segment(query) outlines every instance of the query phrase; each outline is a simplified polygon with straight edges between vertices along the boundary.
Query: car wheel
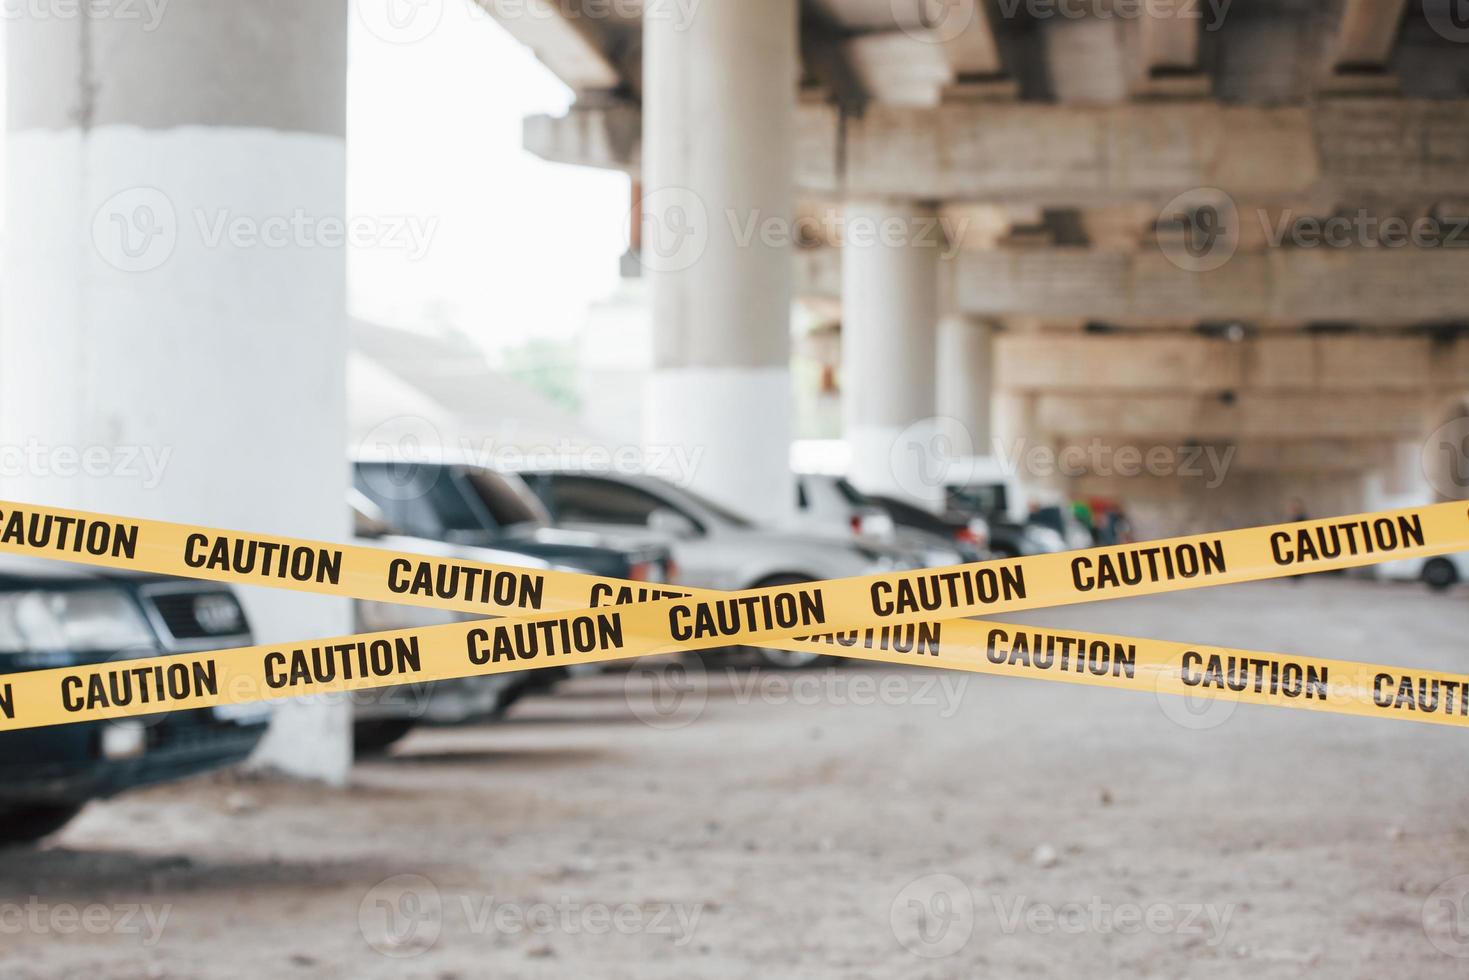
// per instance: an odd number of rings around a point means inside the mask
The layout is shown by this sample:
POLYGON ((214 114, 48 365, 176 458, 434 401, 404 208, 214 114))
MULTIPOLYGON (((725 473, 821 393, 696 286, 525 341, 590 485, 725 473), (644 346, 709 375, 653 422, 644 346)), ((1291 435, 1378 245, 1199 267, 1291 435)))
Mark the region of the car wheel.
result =
POLYGON ((1423 569, 1422 576, 1423 581, 1434 591, 1443 591, 1457 583, 1459 576, 1456 568, 1451 561, 1441 558, 1436 558, 1428 562, 1423 569))
POLYGON ((0 807, 0 846, 18 845, 36 842, 61 829, 83 809, 84 804, 68 805, 31 805, 12 807, 0 807))
MULTIPOLYGON (((831 659, 819 654, 796 651, 751 647, 762 665, 783 670, 804 669, 820 665, 831 659)), ((811 581, 811 579, 792 575, 771 577, 756 584, 753 588, 763 588, 799 584, 811 581)))
POLYGON ((381 755, 410 732, 417 723, 413 719, 383 719, 354 723, 354 753, 359 756, 381 755))

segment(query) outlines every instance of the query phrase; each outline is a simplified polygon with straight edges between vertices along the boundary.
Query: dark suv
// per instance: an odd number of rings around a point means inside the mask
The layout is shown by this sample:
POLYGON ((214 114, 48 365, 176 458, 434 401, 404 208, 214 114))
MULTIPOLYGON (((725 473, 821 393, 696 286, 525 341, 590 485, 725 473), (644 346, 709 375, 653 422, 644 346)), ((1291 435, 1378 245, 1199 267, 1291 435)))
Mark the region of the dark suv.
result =
MULTIPOLYGON (((38 559, 0 556, 0 674, 5 674, 249 645, 253 642, 243 609, 228 586, 167 577, 108 571, 38 559)), ((60 828, 89 801, 152 783, 180 778, 243 760, 251 753, 267 727, 269 708, 259 705, 185 711, 0 733, 0 844, 37 840, 60 828)))

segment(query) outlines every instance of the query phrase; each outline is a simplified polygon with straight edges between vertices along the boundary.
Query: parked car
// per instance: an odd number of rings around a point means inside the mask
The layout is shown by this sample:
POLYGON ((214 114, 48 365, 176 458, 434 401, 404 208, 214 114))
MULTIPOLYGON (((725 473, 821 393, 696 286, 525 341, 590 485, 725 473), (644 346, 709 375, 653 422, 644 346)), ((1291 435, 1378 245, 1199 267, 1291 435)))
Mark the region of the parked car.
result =
POLYGON ((1381 563, 1376 566, 1377 574, 1386 579, 1420 581, 1434 591, 1444 591, 1461 582, 1469 581, 1469 552, 1459 552, 1438 556, 1404 559, 1381 563))
POLYGON ((990 539, 989 522, 983 517, 976 515, 967 516, 948 511, 942 514, 936 514, 910 502, 883 495, 873 495, 869 499, 887 512, 898 527, 926 533, 950 540, 966 562, 980 561, 992 557, 989 547, 990 539))
MULTIPOLYGON (((228 586, 169 577, 104 570, 31 558, 0 557, 0 674, 68 667, 250 645, 253 641, 245 612, 228 586)), ((266 730, 271 710, 265 704, 176 711, 162 714, 0 733, 0 845, 35 841, 61 828, 90 801, 150 784, 182 778, 239 762, 251 753, 266 730)))
MULTIPOLYGON (((520 475, 541 500, 558 526, 618 534, 667 545, 673 552, 679 585, 719 590, 737 590, 867 574, 896 567, 902 556, 852 538, 846 540, 761 526, 695 492, 650 475, 571 471, 523 471, 520 475)), ((765 664, 785 668, 808 666, 820 658, 815 654, 763 649, 756 651, 765 664)))
POLYGON ((1055 528, 1035 520, 1017 521, 1007 516, 1014 511, 1010 501, 1011 493, 1002 483, 949 486, 947 497, 948 511, 959 516, 982 517, 987 521, 990 533, 989 549, 996 558, 1008 558, 1065 551, 1069 547, 1066 538, 1055 528))
POLYGON ((375 505, 388 525, 402 535, 459 545, 502 549, 552 562, 563 563, 599 576, 654 582, 670 581, 670 550, 656 541, 640 541, 627 537, 572 532, 551 527, 551 519, 538 499, 514 474, 501 474, 469 462, 447 461, 406 462, 387 460, 357 459, 354 464, 354 488, 375 505))
MULTIPOLYGON (((417 724, 452 725, 479 719, 500 717, 525 694, 549 687, 565 673, 554 670, 535 670, 403 685, 354 692, 354 748, 358 755, 380 754, 407 735, 417 724)), ((542 570, 584 571, 511 550, 479 548, 396 534, 379 509, 359 491, 349 490, 348 499, 353 521, 355 543, 361 546, 475 562, 542 570)), ((476 614, 394 603, 358 600, 354 601, 354 623, 356 633, 416 628, 479 619, 476 614)))
POLYGON ((1090 548, 1096 543, 1093 533, 1076 513, 1075 509, 1070 503, 1058 503, 1039 506, 1033 509, 1028 523, 1047 527, 1061 535, 1067 549, 1074 550, 1090 548))
POLYGON ((857 537, 875 547, 897 550, 901 554, 900 563, 906 567, 944 567, 962 563, 966 560, 949 535, 896 522, 890 512, 842 477, 805 474, 796 476, 798 521, 802 529, 839 538, 857 537))

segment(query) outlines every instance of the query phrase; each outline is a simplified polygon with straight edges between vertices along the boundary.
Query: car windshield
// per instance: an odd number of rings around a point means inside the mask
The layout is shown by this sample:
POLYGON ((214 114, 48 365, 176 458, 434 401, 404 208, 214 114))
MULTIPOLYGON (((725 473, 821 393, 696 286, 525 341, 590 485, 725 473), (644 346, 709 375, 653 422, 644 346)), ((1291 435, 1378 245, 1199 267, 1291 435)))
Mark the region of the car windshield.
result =
POLYGON ((679 493, 723 522, 742 529, 749 529, 755 526, 750 519, 734 512, 685 487, 677 487, 679 493))
POLYGON ((465 470, 468 484, 489 512, 497 524, 503 527, 530 526, 539 527, 549 523, 544 513, 531 503, 529 489, 523 493, 509 480, 493 472, 477 469, 465 470))
POLYGON ((873 502, 845 478, 839 478, 834 481, 834 486, 846 502, 855 506, 871 506, 873 502))

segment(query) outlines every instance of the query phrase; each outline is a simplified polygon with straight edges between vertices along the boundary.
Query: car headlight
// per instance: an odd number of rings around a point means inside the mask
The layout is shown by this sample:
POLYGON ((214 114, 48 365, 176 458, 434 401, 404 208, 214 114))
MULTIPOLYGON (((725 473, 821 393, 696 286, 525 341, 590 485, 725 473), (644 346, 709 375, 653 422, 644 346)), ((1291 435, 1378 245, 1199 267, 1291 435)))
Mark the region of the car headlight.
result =
POLYGON ((0 593, 0 653, 42 658, 31 665, 44 666, 49 653, 117 651, 138 647, 156 647, 155 637, 139 610, 125 593, 117 589, 98 588, 63 591, 36 591, 0 593))

